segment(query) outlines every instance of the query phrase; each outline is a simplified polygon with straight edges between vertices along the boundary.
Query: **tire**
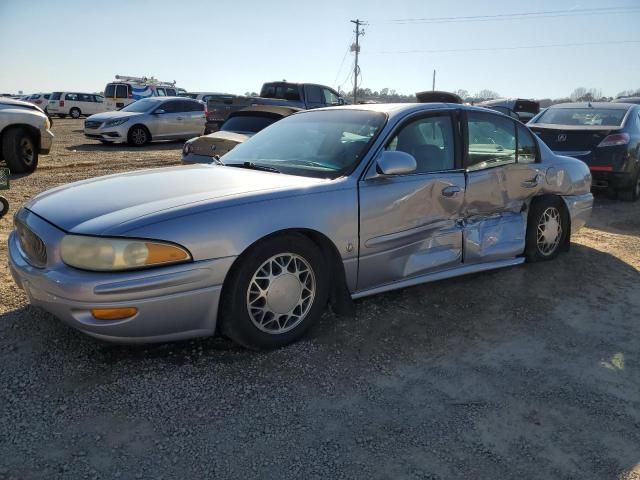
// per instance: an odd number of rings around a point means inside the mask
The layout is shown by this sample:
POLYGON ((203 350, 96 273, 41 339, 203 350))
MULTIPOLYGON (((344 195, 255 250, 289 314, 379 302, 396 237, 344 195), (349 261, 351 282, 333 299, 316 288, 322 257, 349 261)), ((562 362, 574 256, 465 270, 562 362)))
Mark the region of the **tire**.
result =
POLYGON ((8 213, 9 209, 9 203, 7 199, 1 196, 0 197, 0 219, 6 215, 8 213))
POLYGON ((142 125, 135 125, 129 129, 127 137, 127 141, 130 146, 141 147, 147 144, 151 141, 151 136, 147 128, 142 125))
POLYGON ((13 174, 32 173, 36 169, 38 162, 38 145, 31 133, 23 128, 18 127, 14 127, 5 131, 2 140, 2 152, 7 165, 13 174))
POLYGON ((75 107, 71 109, 69 113, 72 118, 76 119, 80 118, 81 114, 81 110, 75 107))
POLYGON ((553 196, 547 196, 534 201, 530 207, 526 235, 525 257, 528 262, 548 261, 556 257, 565 244, 570 227, 568 214, 565 207, 560 198, 553 196))
POLYGON ((328 302, 328 280, 327 261, 318 246, 302 235, 288 234, 264 240, 247 251, 229 273, 224 283, 220 312, 220 332, 244 347, 257 350, 279 348, 295 342, 320 318, 328 302))
POLYGON ((637 201, 640 197, 640 169, 636 174, 633 179, 633 184, 631 189, 623 192, 619 192, 622 199, 633 202, 637 201))

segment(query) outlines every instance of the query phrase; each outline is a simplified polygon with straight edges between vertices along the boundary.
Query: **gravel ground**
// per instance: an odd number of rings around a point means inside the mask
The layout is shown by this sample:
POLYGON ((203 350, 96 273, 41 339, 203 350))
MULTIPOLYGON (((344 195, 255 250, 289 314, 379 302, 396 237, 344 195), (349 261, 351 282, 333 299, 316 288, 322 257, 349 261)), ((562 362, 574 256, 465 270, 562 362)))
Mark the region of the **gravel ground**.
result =
POLYGON ((640 479, 640 327, 640 203, 617 203, 598 197, 590 226, 574 237, 570 252, 549 263, 527 265, 410 288, 358 301, 355 319, 326 315, 306 339, 290 347, 267 353, 248 352, 218 338, 146 347, 124 347, 103 344, 64 326, 52 316, 28 305, 24 294, 10 280, 5 258, 12 213, 22 202, 43 190, 66 182, 109 173, 178 163, 180 143, 161 144, 139 149, 101 145, 82 138, 81 121, 55 120, 55 147, 34 175, 14 179, 8 197, 12 204, 11 214, 0 221, 0 365, 0 478, 56 479, 313 478, 520 479, 640 479))

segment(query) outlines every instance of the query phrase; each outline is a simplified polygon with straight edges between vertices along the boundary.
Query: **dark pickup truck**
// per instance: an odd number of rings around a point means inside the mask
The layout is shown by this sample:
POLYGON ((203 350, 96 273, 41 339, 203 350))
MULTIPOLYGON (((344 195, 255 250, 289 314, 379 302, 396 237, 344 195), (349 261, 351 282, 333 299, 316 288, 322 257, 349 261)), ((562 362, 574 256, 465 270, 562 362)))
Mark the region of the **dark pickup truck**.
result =
POLYGON ((283 106, 306 109, 343 105, 346 101, 333 89, 322 85, 307 83, 293 83, 282 81, 280 82, 270 82, 263 84, 259 97, 252 97, 229 95, 217 95, 209 98, 207 102, 207 132, 215 132, 231 112, 250 106, 264 105, 283 106))

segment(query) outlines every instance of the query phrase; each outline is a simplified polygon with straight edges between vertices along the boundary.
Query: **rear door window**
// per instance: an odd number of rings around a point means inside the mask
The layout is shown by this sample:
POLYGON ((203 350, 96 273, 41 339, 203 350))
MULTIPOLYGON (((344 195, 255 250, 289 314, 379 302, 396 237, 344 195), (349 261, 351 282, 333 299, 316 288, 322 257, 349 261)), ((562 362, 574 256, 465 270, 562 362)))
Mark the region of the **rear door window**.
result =
POLYGON ((312 85, 308 85, 305 87, 307 98, 307 104, 323 104, 324 102, 322 95, 322 92, 319 86, 312 85))
POLYGON ((184 112, 183 107, 184 109, 184 103, 187 103, 177 100, 173 101, 167 101, 165 102, 160 106, 158 108, 163 110, 167 113, 175 113, 184 112))
POLYGON ((467 163, 468 170, 476 170, 494 167, 516 162, 516 141, 515 122, 508 118, 494 114, 472 111, 468 111, 467 117, 468 152, 467 163))
POLYGON ((128 98, 128 85, 117 85, 116 92, 116 98, 128 98))
POLYGON ((70 101, 78 101, 79 99, 79 94, 75 93, 67 93, 65 96, 65 100, 70 101))
POLYGON ((78 94, 79 101, 86 102, 94 102, 94 97, 93 95, 85 94, 78 94))
POLYGON ((102 96, 98 95, 94 95, 94 102, 99 103, 103 103, 104 99, 102 96))

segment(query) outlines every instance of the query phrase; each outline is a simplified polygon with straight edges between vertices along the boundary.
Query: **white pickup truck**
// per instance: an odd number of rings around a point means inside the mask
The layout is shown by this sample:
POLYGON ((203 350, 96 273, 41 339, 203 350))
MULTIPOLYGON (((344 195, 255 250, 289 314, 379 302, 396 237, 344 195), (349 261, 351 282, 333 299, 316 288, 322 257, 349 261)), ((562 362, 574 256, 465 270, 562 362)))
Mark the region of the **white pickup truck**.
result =
POLYGON ((37 168, 39 154, 47 155, 51 148, 54 135, 50 130, 50 122, 46 115, 39 107, 27 102, 5 98, 0 98, 0 160, 4 160, 12 173, 31 173, 37 168))

